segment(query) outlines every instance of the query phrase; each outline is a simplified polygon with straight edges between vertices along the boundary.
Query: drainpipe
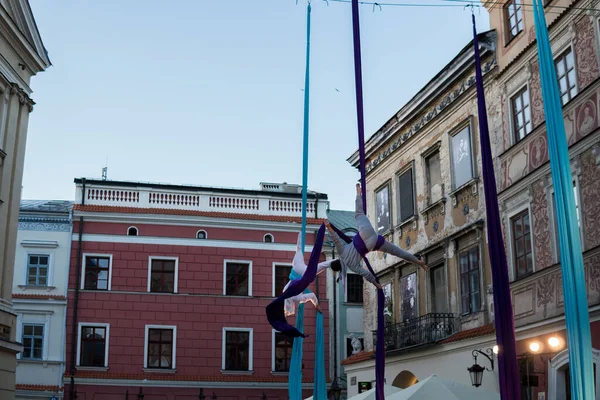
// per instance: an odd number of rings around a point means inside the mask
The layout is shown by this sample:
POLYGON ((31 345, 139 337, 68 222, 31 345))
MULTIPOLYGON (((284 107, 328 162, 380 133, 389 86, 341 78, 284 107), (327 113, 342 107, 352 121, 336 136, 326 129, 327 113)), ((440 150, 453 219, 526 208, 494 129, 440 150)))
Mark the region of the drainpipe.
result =
MULTIPOLYGON (((75 383, 74 377, 76 370, 75 366, 76 362, 77 329, 78 303, 82 264, 82 236, 84 220, 82 215, 80 216, 79 221, 78 243, 77 258, 77 265, 75 285, 75 290, 74 307, 72 323, 72 332, 71 334, 72 338, 70 360, 70 400, 76 400, 75 383)), ((84 177, 82 180, 82 195, 81 204, 85 206, 85 197, 86 181, 84 177)))
MULTIPOLYGON (((334 272, 333 281, 333 285, 334 289, 333 292, 333 338, 334 360, 334 373, 333 382, 337 381, 338 377, 338 355, 337 352, 338 348, 337 338, 338 340, 337 331, 337 291, 339 290, 339 286, 336 281, 335 273, 334 272)), ((332 248, 332 259, 335 259, 335 244, 332 248)))

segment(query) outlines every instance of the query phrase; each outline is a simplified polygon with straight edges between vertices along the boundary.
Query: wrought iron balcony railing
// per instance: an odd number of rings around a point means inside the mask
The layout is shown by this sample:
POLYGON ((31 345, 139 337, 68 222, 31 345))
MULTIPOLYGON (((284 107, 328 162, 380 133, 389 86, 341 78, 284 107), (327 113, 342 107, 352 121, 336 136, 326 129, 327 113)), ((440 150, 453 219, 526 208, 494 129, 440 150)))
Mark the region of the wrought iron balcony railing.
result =
MULTIPOLYGON (((397 350, 414 346, 435 342, 444 339, 457 332, 460 326, 457 318, 454 314, 444 313, 431 313, 420 317, 409 319, 403 322, 386 326, 385 331, 385 345, 386 351, 397 350)), ((372 331, 374 347, 376 344, 376 331, 372 331)))

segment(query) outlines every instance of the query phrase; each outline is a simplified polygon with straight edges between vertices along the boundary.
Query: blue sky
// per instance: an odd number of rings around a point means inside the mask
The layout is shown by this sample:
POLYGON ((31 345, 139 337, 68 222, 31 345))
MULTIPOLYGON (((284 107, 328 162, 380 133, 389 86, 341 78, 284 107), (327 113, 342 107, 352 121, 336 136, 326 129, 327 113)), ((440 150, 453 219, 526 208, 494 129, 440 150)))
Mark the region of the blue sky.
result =
MULTIPOLYGON (((30 0, 41 34, 54 66, 32 79, 33 98, 37 103, 30 119, 23 186, 23 199, 74 199, 74 177, 99 177, 108 157, 108 179, 231 187, 258 188, 259 181, 301 183, 306 2, 301 0, 297 6, 293 0, 180 0, 169 2, 153 0, 64 0, 58 1, 30 0)), ((383 7, 382 12, 366 5, 361 6, 361 17, 366 135, 367 139, 444 66, 472 39, 470 13, 462 7, 383 7)), ((357 147, 350 4, 313 0, 312 24, 309 188, 328 194, 333 209, 352 209, 358 172, 345 161, 357 147)), ((488 14, 476 12, 479 32, 489 29, 488 14)), ((402 0, 403 3, 422 3, 426 0, 402 0)))

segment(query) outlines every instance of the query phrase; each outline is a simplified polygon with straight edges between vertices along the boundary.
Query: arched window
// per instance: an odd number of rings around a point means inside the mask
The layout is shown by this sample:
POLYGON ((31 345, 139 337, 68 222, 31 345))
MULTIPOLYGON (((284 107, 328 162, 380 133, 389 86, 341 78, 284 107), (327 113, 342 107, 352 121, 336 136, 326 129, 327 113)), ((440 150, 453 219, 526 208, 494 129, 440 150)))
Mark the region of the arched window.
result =
POLYGON ((138 236, 138 228, 134 226, 132 226, 128 228, 127 233, 128 236, 138 236))
POLYGON ((199 239, 207 239, 207 232, 204 230, 199 230, 196 235, 196 238, 199 239))
POLYGON ((274 242, 274 238, 273 235, 268 233, 269 234, 265 234, 263 240, 266 243, 272 243, 274 242))

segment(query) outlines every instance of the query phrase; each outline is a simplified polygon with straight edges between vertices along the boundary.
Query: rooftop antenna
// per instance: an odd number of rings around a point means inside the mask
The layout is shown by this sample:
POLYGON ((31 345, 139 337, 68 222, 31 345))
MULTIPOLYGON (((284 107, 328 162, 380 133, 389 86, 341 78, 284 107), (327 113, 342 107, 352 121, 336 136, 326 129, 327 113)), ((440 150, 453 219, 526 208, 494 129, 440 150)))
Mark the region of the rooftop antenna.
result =
POLYGON ((106 162, 106 166, 102 168, 102 180, 105 181, 107 180, 107 170, 108 158, 107 156, 106 162))

